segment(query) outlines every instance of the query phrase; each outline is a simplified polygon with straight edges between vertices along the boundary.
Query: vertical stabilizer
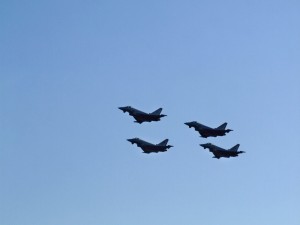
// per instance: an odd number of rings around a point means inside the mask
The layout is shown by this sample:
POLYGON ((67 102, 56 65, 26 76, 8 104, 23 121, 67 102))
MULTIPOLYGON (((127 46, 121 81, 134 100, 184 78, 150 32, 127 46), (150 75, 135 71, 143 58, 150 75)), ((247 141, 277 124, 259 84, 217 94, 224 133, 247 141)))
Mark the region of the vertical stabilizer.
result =
POLYGON ((159 145, 161 145, 166 146, 168 142, 168 139, 165 139, 165 140, 158 144, 159 145))
POLYGON ((162 108, 160 108, 151 113, 153 115, 160 115, 161 111, 162 113, 162 108))
POLYGON ((226 128, 227 124, 226 122, 224 123, 218 127, 216 128, 219 129, 225 130, 224 129, 226 128))
POLYGON ((238 144, 236 145, 230 149, 228 150, 233 151, 237 151, 240 145, 241 144, 238 144))

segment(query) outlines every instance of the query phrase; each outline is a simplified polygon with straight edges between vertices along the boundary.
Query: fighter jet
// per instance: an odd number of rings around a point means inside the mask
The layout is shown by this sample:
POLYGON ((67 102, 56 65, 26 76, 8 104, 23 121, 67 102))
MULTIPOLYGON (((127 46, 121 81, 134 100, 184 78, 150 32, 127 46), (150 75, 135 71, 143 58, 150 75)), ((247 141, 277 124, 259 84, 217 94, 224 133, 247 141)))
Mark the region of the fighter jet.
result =
POLYGON ((242 151, 238 151, 238 149, 240 145, 238 144, 231 148, 227 150, 214 145, 210 143, 205 143, 207 144, 200 144, 204 149, 208 148, 210 152, 211 152, 215 155, 214 156, 213 158, 217 158, 218 159, 222 157, 228 158, 231 157, 237 157, 239 154, 244 153, 246 152, 242 151))
POLYGON ((136 121, 133 121, 140 124, 144 122, 160 121, 160 118, 167 116, 163 114, 161 114, 162 110, 162 108, 160 108, 151 113, 146 113, 136 109, 130 106, 125 106, 127 107, 120 107, 118 108, 124 112, 124 113, 127 112, 129 113, 129 115, 134 117, 136 121))
POLYGON ((146 154, 153 153, 164 152, 168 149, 174 146, 170 145, 167 145, 168 141, 168 139, 166 139, 160 143, 158 144, 154 144, 150 143, 138 138, 133 138, 131 139, 127 139, 130 143, 135 144, 143 150, 143 153, 148 153, 146 154))
POLYGON ((216 128, 211 128, 201 124, 195 121, 191 121, 193 122, 186 122, 185 124, 190 127, 189 128, 193 127, 194 129, 200 133, 201 137, 205 138, 210 137, 224 136, 225 135, 231 131, 234 131, 230 129, 225 129, 227 125, 227 123, 225 123, 216 128))

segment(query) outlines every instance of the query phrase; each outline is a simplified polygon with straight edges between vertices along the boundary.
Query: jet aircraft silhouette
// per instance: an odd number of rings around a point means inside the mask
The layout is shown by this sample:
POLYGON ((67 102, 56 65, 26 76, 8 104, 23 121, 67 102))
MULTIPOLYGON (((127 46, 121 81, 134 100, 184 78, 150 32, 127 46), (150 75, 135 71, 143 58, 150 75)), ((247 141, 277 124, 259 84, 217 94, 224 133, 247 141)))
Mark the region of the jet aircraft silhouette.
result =
POLYGON ((216 128, 211 128, 197 122, 198 121, 193 121, 191 122, 186 122, 185 124, 190 127, 189 128, 193 127, 194 129, 200 133, 201 137, 205 138, 210 137, 224 136, 225 135, 231 131, 234 131, 230 129, 225 129, 227 125, 227 123, 223 123, 223 124, 216 128))
POLYGON ((136 121, 133 122, 139 123, 156 121, 160 121, 161 118, 167 116, 163 114, 161 114, 162 110, 162 108, 160 108, 151 113, 146 113, 134 108, 130 106, 126 106, 124 107, 120 107, 118 108, 124 112, 124 113, 128 112, 130 116, 132 116, 134 117, 136 121))
POLYGON ((213 158, 217 158, 218 159, 222 157, 226 158, 233 157, 237 157, 239 154, 244 153, 246 152, 242 151, 238 151, 238 149, 240 145, 238 144, 227 150, 217 146, 210 143, 205 143, 207 144, 200 144, 204 149, 208 148, 210 152, 211 152, 215 155, 214 156, 213 158))
POLYGON ((170 145, 167 145, 168 141, 168 139, 166 139, 160 143, 158 144, 154 144, 150 143, 138 138, 133 138, 131 139, 127 139, 130 143, 135 144, 143 150, 143 153, 148 153, 146 154, 153 153, 164 152, 168 150, 170 148, 174 146, 170 145))

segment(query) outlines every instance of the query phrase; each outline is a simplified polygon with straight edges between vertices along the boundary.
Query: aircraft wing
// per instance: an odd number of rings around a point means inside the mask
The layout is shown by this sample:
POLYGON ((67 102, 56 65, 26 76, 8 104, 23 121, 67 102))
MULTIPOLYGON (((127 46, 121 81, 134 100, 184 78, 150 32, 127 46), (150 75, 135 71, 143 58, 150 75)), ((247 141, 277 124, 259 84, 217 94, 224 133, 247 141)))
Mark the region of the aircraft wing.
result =
POLYGON ((219 159, 220 158, 224 156, 218 151, 210 151, 213 153, 214 157, 219 159))
POLYGON ((146 119, 145 120, 145 115, 148 115, 146 114, 142 114, 144 115, 138 114, 140 115, 133 115, 134 119, 135 117, 136 122, 141 123, 145 121, 146 119))
POLYGON ((167 151, 167 149, 163 149, 154 145, 150 145, 146 146, 143 146, 142 148, 145 153, 154 153, 163 152, 167 151))

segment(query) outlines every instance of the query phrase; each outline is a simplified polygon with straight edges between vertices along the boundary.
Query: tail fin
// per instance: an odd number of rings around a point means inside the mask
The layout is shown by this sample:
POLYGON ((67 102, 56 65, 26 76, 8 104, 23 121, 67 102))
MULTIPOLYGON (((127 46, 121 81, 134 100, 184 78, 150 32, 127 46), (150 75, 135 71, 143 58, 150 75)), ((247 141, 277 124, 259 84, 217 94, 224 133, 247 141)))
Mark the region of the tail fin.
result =
POLYGON ((218 127, 216 128, 219 129, 224 129, 222 130, 226 129, 227 123, 226 122, 224 123, 218 127))
POLYGON ((169 140, 167 139, 165 139, 165 140, 158 144, 158 145, 162 145, 166 146, 169 140))
POLYGON ((162 108, 160 108, 151 113, 153 115, 160 115, 161 111, 162 113, 162 108))
POLYGON ((233 151, 237 151, 240 145, 241 144, 238 144, 236 145, 230 149, 228 150, 233 151))

